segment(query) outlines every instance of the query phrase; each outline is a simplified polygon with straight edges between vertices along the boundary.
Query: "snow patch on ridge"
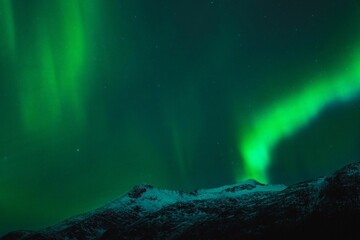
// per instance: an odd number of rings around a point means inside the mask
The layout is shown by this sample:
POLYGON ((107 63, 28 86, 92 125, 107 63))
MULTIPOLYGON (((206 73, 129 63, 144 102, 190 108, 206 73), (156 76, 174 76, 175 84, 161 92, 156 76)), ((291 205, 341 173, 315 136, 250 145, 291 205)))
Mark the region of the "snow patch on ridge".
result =
POLYGON ((248 180, 241 183, 214 188, 197 190, 189 193, 155 188, 149 185, 139 185, 134 187, 133 191, 116 200, 105 206, 106 209, 116 211, 123 210, 127 207, 138 206, 148 212, 154 212, 169 205, 181 202, 187 202, 197 200, 217 199, 226 197, 230 197, 234 198, 242 196, 246 194, 253 194, 259 192, 281 191, 288 187, 285 185, 264 185, 259 183, 254 180, 248 180), (131 194, 135 191, 141 194, 131 194))

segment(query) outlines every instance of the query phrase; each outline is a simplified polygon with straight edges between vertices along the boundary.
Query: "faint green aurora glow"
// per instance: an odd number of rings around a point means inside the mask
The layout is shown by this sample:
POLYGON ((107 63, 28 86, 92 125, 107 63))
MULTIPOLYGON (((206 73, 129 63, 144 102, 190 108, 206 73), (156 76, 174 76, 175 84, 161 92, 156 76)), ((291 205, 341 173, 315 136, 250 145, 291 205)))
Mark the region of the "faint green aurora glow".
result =
POLYGON ((35 131, 40 127, 47 130, 56 127, 56 123, 60 120, 61 111, 59 95, 58 80, 56 73, 54 56, 46 32, 42 32, 38 34, 39 38, 39 44, 41 47, 38 54, 39 58, 39 62, 38 62, 40 71, 34 71, 29 68, 23 70, 23 90, 21 102, 22 103, 23 123, 25 128, 29 131, 35 131))
POLYGON ((183 141, 182 141, 179 129, 175 124, 172 128, 172 138, 174 146, 175 156, 176 161, 178 165, 179 171, 182 178, 185 179, 187 170, 185 154, 184 150, 183 141))
POLYGON ((350 101, 355 98, 360 94, 360 54, 356 54, 355 60, 350 64, 348 68, 335 75, 326 77, 320 77, 312 81, 301 90, 295 93, 288 98, 275 103, 257 115, 252 123, 240 137, 239 150, 244 160, 244 169, 245 175, 238 176, 238 180, 253 178, 263 182, 268 182, 267 169, 271 160, 271 152, 274 147, 280 140, 292 135, 298 131, 312 120, 325 108, 332 103, 350 101))
POLYGON ((82 93, 81 88, 82 82, 81 73, 84 62, 85 54, 85 37, 84 28, 82 20, 82 15, 81 4, 84 0, 72 1, 62 1, 60 0, 58 9, 62 9, 62 34, 64 45, 62 54, 59 58, 59 63, 60 61, 66 71, 61 71, 61 81, 62 99, 69 99, 69 105, 73 110, 72 114, 77 118, 76 120, 83 122, 84 118, 84 114, 82 109, 81 94, 82 93))
POLYGON ((27 49, 23 58, 24 63, 19 74, 21 77, 21 110, 24 128, 26 131, 43 133, 49 133, 58 128, 60 122, 71 115, 72 123, 78 126, 84 125, 84 87, 82 73, 84 69, 85 50, 85 37, 81 4, 83 0, 69 1, 56 0, 40 10, 43 14, 34 23, 33 43, 31 47, 27 49), (53 18, 52 14, 58 14, 59 18, 53 18), (54 25, 58 27, 54 30, 54 25))
POLYGON ((15 40, 15 33, 14 22, 12 6, 12 1, 10 0, 1 0, 0 3, 0 26, 1 30, 5 36, 5 45, 8 49, 11 55, 11 57, 14 57, 16 41, 15 40))

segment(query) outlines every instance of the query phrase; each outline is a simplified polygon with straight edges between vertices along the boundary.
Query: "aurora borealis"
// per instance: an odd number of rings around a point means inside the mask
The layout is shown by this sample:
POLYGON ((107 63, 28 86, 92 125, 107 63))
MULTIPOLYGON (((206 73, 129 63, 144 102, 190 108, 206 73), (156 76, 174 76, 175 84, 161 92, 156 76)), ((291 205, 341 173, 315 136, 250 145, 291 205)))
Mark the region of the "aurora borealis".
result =
POLYGON ((259 115, 254 122, 254 127, 250 129, 241 144, 240 151, 243 155, 245 163, 245 179, 252 178, 261 180, 263 182, 267 182, 267 168, 270 163, 271 150, 278 141, 292 134, 298 129, 307 124, 321 112, 325 108, 330 104, 340 102, 346 102, 352 100, 360 95, 360 55, 353 61, 349 62, 348 67, 338 74, 334 73, 329 76, 323 76, 318 79, 313 80, 310 84, 282 102, 277 102, 272 106, 266 109, 264 113, 259 115))
POLYGON ((164 188, 191 190, 229 184, 248 178, 254 178, 260 181, 289 183, 327 174, 347 163, 360 159, 360 2, 355 0, 346 1, 228 0, 199 1, 85 0, 0 0, 0 193, 0 234, 19 228, 37 228, 55 223, 70 216, 98 207, 128 191, 133 185, 145 182, 164 188))

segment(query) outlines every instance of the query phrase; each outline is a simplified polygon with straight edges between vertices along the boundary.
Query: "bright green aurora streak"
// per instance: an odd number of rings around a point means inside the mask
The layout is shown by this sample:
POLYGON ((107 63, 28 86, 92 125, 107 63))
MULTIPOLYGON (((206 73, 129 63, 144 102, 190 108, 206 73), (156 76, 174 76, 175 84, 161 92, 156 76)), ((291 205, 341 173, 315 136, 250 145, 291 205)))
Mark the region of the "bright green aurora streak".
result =
POLYGON ((244 179, 253 178, 263 182, 267 182, 267 168, 270 163, 271 149, 282 139, 288 137, 298 131, 316 117, 321 111, 332 103, 350 101, 359 95, 360 91, 360 56, 359 51, 356 51, 355 58, 347 68, 339 73, 332 76, 320 77, 315 79, 301 90, 288 98, 274 104, 258 114, 255 118, 252 124, 240 137, 239 150, 244 160, 245 176, 239 174, 238 179, 244 179))

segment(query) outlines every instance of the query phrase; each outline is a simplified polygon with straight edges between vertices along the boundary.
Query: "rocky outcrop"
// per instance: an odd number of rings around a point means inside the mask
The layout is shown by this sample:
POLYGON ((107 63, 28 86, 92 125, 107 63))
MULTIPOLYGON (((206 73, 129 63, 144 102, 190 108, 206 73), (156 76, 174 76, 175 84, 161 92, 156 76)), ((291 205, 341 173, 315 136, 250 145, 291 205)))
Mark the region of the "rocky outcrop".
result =
POLYGON ((163 239, 300 239, 312 237, 335 239, 360 239, 360 163, 354 163, 344 167, 328 177, 324 177, 296 184, 288 187, 283 185, 263 185, 253 180, 249 180, 238 184, 213 189, 199 190, 190 193, 158 189, 148 185, 138 185, 129 193, 103 207, 91 212, 74 217, 59 224, 37 232, 23 231, 12 232, 0 239, 3 240, 19 239, 23 240, 40 239, 163 239))

